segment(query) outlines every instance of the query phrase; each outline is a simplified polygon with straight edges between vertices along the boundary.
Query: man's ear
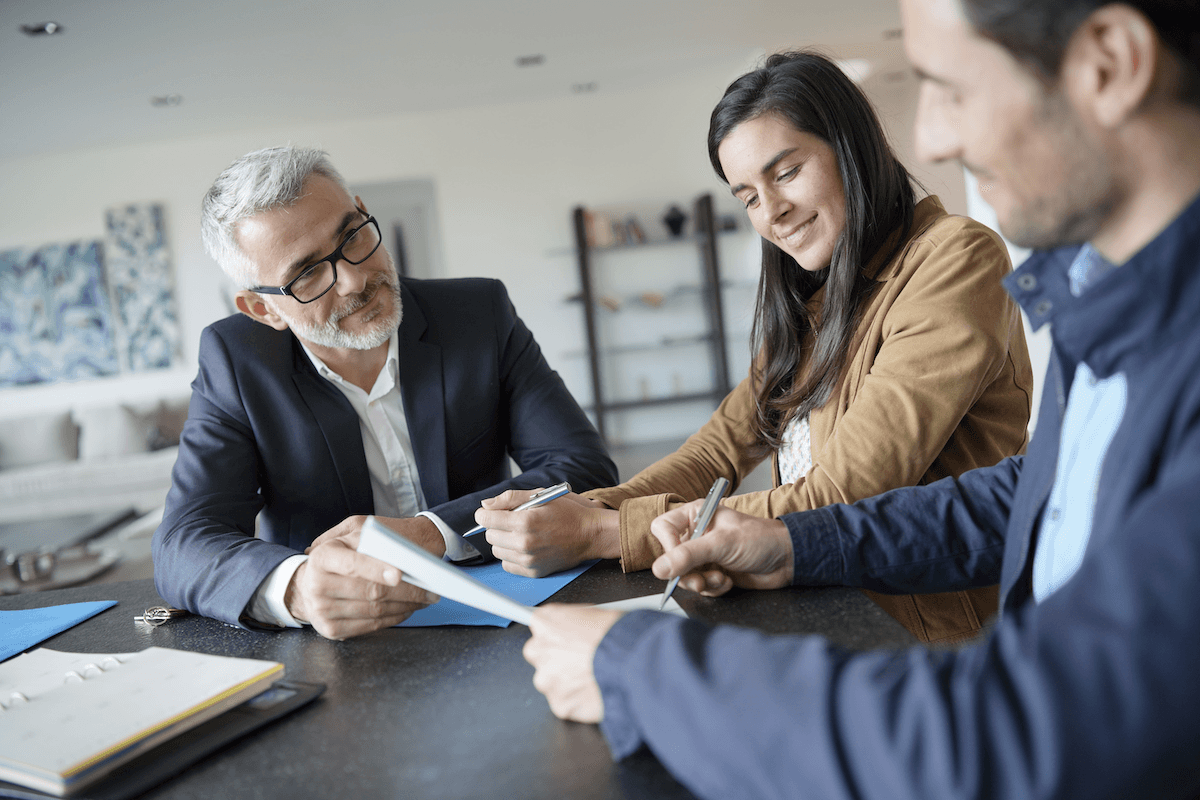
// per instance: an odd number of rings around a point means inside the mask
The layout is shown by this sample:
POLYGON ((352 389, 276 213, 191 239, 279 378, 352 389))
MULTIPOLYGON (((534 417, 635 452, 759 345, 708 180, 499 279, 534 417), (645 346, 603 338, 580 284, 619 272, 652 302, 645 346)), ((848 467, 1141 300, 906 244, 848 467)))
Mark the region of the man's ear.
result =
POLYGON ((1097 124, 1106 129, 1117 128, 1134 116, 1147 100, 1152 91, 1160 64, 1162 46, 1151 23, 1141 12, 1127 5, 1115 4, 1104 6, 1091 15, 1077 30, 1068 46, 1063 68, 1063 76, 1073 81, 1075 97, 1091 107, 1091 115, 1097 124))
POLYGON ((288 324, 268 307, 260 294, 247 290, 240 290, 235 295, 235 305, 240 312, 261 323, 280 331, 288 330, 288 324))

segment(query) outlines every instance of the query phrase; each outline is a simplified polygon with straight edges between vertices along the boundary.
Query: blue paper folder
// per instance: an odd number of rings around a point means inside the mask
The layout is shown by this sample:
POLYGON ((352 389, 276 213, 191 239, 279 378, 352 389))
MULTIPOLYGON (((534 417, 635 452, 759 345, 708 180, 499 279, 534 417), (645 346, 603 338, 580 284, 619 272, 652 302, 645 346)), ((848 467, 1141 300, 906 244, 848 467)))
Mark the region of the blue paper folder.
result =
POLYGON ((117 604, 117 601, 94 601, 20 610, 0 610, 0 661, 22 652, 71 627, 117 604))
MULTIPOLYGON (((587 562, 569 570, 540 578, 529 578, 514 575, 505 571, 501 563, 497 561, 482 566, 461 568, 473 577, 501 593, 525 605, 535 606, 549 598, 599 561, 587 562)), ((427 627, 445 625, 487 626, 506 627, 511 624, 510 620, 443 598, 437 603, 416 612, 399 626, 404 627, 427 627)))

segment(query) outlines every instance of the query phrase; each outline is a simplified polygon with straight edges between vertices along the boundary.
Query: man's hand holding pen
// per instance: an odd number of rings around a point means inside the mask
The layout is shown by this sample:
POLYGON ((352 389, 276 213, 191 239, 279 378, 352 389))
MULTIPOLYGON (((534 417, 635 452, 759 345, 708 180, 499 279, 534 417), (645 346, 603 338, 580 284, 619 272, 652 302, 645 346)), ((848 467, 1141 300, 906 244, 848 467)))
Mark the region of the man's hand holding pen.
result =
POLYGON ((703 501, 694 501, 666 512, 651 523, 651 531, 666 551, 651 566, 656 577, 667 580, 681 575, 680 584, 689 590, 709 596, 719 596, 735 586, 754 589, 771 589, 790 585, 793 574, 793 551, 786 525, 779 520, 752 517, 721 506, 717 509, 704 535, 681 543, 681 539, 690 531, 700 510, 703 501))

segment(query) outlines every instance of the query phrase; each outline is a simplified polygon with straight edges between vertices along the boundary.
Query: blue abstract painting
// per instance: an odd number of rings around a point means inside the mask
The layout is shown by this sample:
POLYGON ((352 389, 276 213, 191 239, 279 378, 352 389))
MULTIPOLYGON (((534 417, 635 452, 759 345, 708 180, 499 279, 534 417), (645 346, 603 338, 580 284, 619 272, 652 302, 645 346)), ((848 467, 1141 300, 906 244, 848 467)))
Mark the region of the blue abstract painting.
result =
POLYGON ((49 245, 35 249, 17 249, 0 252, 0 387, 84 379, 165 368, 179 357, 181 334, 173 287, 173 272, 164 234, 162 206, 153 204, 137 204, 109 210, 105 215, 105 240, 49 245))
POLYGON ((122 369, 129 372, 168 368, 179 353, 181 336, 175 300, 171 262, 165 239, 162 206, 153 204, 135 204, 109 210, 106 214, 105 267, 116 319, 116 346, 122 369))
POLYGON ((120 370, 115 346, 112 309, 104 279, 101 244, 93 241, 50 245, 33 250, 21 249, 0 252, 0 387, 114 375, 120 370))

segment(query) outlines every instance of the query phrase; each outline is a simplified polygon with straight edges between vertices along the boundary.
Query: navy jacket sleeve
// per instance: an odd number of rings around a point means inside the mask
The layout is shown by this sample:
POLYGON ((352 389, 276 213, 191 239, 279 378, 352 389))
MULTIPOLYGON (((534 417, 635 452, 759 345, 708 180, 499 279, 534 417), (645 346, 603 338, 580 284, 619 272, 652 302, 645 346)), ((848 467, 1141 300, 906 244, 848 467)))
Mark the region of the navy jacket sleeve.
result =
MULTIPOLYGON (((447 427, 462 421, 455 409, 470 404, 470 398, 488 397, 494 390, 495 414, 480 422, 485 430, 458 449, 454 448, 456 431, 450 431, 448 500, 438 502, 439 489, 430 487, 422 463, 422 482, 433 512, 460 533, 474 526, 474 513, 482 500, 512 488, 541 488, 567 480, 577 492, 616 484, 619 475, 597 432, 559 376, 547 363, 534 337, 517 314, 501 281, 473 280, 468 283, 479 288, 490 308, 491 329, 479 346, 495 346, 495 387, 482 385, 491 381, 477 371, 461 372, 448 363, 444 370, 447 427), (509 456, 522 471, 514 478, 509 476, 506 463, 509 456), (480 475, 488 465, 495 465, 495 474, 480 475)), ((442 327, 447 320, 429 319, 431 327, 442 327)), ((459 281, 456 289, 462 292, 468 282, 459 281)), ((438 335, 444 339, 453 335, 443 330, 438 335)))
MULTIPOLYGON (((239 624, 239 617, 260 583, 281 562, 298 551, 286 545, 255 538, 255 517, 264 504, 260 480, 263 467, 249 407, 241 401, 246 388, 242 384, 227 342, 218 331, 211 327, 202 333, 200 370, 193 384, 189 410, 162 522, 153 539, 154 574, 157 591, 169 604, 233 624, 239 624)), ((313 485, 314 504, 321 504, 320 489, 313 485)))
POLYGON ((622 619, 602 641, 594 663, 606 706, 602 728, 617 758, 645 743, 678 779, 701 797, 797 797, 936 800, 940 798, 1191 798, 1200 787, 1200 593, 1200 436, 1180 445, 1188 456, 1169 460, 1120 521, 1092 539, 1078 572, 1043 603, 1026 602, 1002 618, 986 641, 954 652, 924 649, 853 654, 836 649, 819 637, 770 637, 730 626, 709 629, 693 621, 639 611, 622 619))
POLYGON ((850 505, 837 504, 781 517, 791 533, 794 559, 794 585, 844 585, 887 593, 924 593, 956 590, 995 584, 999 579, 1004 550, 1005 530, 1024 457, 1015 455, 991 467, 980 468, 924 486, 899 488, 850 505))

